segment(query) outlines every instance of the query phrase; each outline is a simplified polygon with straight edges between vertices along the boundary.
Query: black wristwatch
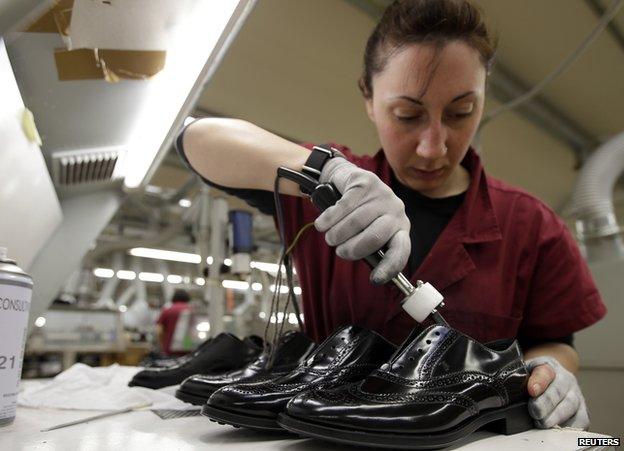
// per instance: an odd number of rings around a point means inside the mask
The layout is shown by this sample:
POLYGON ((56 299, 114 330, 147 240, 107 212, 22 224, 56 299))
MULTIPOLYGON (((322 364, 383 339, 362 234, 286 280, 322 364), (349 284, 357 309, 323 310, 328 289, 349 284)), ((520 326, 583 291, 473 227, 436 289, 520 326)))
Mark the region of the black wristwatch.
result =
MULTIPOLYGON (((327 144, 314 146, 308 158, 302 168, 302 172, 316 180, 320 180, 321 172, 328 160, 335 157, 344 157, 344 155, 338 150, 327 144)), ((304 188, 300 188, 300 191, 305 194, 310 195, 311 193, 304 188)))

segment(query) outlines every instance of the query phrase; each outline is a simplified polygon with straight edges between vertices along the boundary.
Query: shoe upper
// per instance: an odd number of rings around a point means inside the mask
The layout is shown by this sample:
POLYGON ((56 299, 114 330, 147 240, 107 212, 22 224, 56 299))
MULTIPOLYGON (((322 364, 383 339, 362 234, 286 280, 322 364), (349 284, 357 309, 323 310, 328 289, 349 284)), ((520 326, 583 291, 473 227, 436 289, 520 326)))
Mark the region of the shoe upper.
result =
POLYGON ((166 368, 152 368, 139 371, 130 382, 128 386, 141 386, 149 388, 160 388, 181 383, 184 379, 194 374, 218 372, 240 368, 258 356, 262 350, 262 339, 256 336, 251 336, 241 340, 229 333, 221 333, 200 347, 190 355, 182 359, 174 366, 166 368))
POLYGON ((315 390, 304 393, 292 399, 288 404, 287 413, 292 416, 318 422, 330 423, 335 426, 387 432, 420 433, 435 432, 451 428, 484 411, 526 401, 526 385, 528 374, 516 341, 501 341, 484 345, 453 329, 436 324, 409 338, 390 360, 369 375, 365 380, 329 391, 315 390))
POLYGON ((149 357, 138 365, 147 369, 160 368, 170 368, 178 366, 182 364, 190 359, 195 355, 204 347, 208 345, 214 338, 209 338, 197 346, 197 348, 190 353, 186 355, 175 357, 160 357, 149 359, 149 357))
POLYGON ((276 378, 293 370, 302 362, 315 346, 314 342, 303 334, 295 331, 290 331, 285 333, 277 343, 273 356, 269 356, 268 348, 250 363, 242 368, 213 374, 197 374, 186 379, 181 385, 180 390, 193 395, 207 398, 217 389, 234 383, 256 381, 276 378))
POLYGON ((292 372, 273 380, 254 383, 229 385, 214 392, 208 401, 208 405, 229 410, 249 412, 256 415, 275 416, 284 409, 287 402, 294 396, 304 390, 312 388, 329 388, 363 379, 383 362, 395 351, 395 347, 375 332, 356 326, 348 326, 338 330, 321 344, 292 372))

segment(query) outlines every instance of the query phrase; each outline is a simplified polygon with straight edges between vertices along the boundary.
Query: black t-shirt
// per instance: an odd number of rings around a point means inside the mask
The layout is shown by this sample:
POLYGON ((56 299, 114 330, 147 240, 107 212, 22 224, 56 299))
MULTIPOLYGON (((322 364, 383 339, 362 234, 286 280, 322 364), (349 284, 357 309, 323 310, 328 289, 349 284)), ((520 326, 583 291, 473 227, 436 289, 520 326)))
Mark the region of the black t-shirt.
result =
POLYGON ((406 214, 410 221, 411 256, 408 263, 409 271, 411 273, 417 270, 433 246, 439 236, 463 202, 465 193, 443 198, 431 198, 423 195, 399 182, 393 174, 392 179, 392 189, 405 205, 406 214))

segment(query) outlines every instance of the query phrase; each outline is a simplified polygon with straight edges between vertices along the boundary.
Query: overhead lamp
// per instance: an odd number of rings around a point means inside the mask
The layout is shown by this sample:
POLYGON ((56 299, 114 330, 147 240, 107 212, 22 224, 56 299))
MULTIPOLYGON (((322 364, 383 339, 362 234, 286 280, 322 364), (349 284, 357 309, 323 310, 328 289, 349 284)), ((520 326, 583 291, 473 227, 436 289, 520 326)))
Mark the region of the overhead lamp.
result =
POLYGON ((255 291, 261 291, 263 289, 263 285, 262 284, 258 282, 254 282, 253 284, 252 282, 252 290, 255 291))
MULTIPOLYGON (((279 269, 280 271, 280 267, 278 264, 274 263, 263 262, 251 261, 250 263, 250 267, 254 269, 256 269, 267 272, 272 272, 277 273, 279 269)), ((285 272, 285 269, 283 265, 282 264, 281 270, 285 272)))
POLYGON ((183 279, 181 275, 169 274, 167 277, 167 282, 173 284, 181 284, 183 279))
POLYGON ((209 80, 253 5, 253 0, 218 0, 220 1, 186 2, 186 15, 180 18, 179 23, 171 35, 167 51, 167 60, 164 69, 156 76, 146 81, 145 92, 135 123, 131 125, 131 135, 126 143, 127 153, 116 169, 118 175, 125 177, 124 184, 127 190, 136 190, 156 169, 158 164, 169 148, 174 136, 198 97, 201 88, 209 80))
POLYGON ((210 330, 210 323, 206 321, 205 321, 198 323, 196 326, 196 330, 199 332, 209 332, 210 330))
POLYGON ((93 274, 97 277, 102 278, 110 278, 114 277, 115 273, 115 271, 111 269, 107 268, 96 268, 93 270, 93 274))
MULTIPOLYGON (((287 294, 289 290, 288 286, 283 285, 281 286, 280 287, 280 293, 285 294, 286 292, 287 294)), ((270 286, 270 290, 271 292, 275 292, 276 291, 276 287, 275 284, 271 284, 270 286)))
MULTIPOLYGON (((285 271, 285 267, 283 264, 280 269, 280 266, 278 264, 274 263, 254 261, 250 261, 250 266, 252 269, 256 269, 267 272, 272 273, 276 273, 280 270, 284 273, 285 271)), ((297 274, 295 268, 293 268, 293 274, 297 274)))
POLYGON ((139 247, 135 248, 131 248, 129 252, 132 256, 172 261, 199 264, 201 261, 201 256, 197 254, 150 248, 139 247))
POLYGON ((162 188, 158 186, 154 185, 147 185, 145 186, 145 190, 147 193, 154 194, 161 194, 162 192, 162 188))
POLYGON ((118 270, 116 274, 117 278, 118 278, 122 280, 133 280, 136 278, 136 274, 134 271, 122 270, 118 270))
POLYGON ((184 198, 183 198, 178 201, 178 204, 180 207, 187 208, 191 207, 192 203, 191 200, 184 198))
POLYGON ((140 273, 139 274, 139 280, 147 282, 153 282, 160 283, 164 281, 164 275, 163 275, 159 273, 146 272, 142 272, 140 273))
POLYGON ((248 290, 249 288, 249 283, 244 281, 230 280, 223 280, 221 285, 225 288, 229 288, 239 290, 248 290))

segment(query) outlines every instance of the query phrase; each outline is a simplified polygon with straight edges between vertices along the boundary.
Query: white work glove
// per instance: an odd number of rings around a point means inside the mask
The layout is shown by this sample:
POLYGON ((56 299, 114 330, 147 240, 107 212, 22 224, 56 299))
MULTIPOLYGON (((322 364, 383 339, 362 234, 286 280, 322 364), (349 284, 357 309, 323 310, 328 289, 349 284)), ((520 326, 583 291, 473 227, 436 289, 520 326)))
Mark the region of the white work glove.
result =
POLYGON ((328 245, 336 247, 336 253, 339 257, 349 260, 361 259, 388 245, 384 258, 371 273, 370 280, 376 284, 381 284, 393 279, 405 266, 411 253, 411 245, 409 233, 411 223, 405 214, 404 204, 385 183, 380 180, 374 173, 360 168, 340 156, 329 160, 322 169, 320 181, 333 183, 343 196, 335 205, 325 210, 315 221, 315 226, 318 231, 325 233, 325 239, 328 245))
POLYGON ((554 358, 547 356, 540 356, 527 361, 527 367, 531 373, 528 383, 529 394, 532 398, 529 402, 529 412, 538 428, 546 429, 558 425, 562 427, 571 427, 583 429, 587 429, 589 425, 589 418, 585 401, 575 376, 566 369, 554 358))

